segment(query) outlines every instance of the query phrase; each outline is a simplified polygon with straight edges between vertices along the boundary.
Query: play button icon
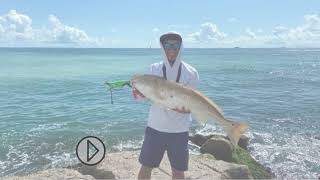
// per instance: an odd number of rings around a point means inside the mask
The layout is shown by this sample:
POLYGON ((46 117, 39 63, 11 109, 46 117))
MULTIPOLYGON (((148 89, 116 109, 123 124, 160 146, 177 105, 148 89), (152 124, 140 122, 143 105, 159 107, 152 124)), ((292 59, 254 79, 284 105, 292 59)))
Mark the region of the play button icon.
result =
POLYGON ((99 163, 104 159, 105 155, 105 146, 102 141, 98 138, 93 136, 89 136, 82 138, 77 145, 76 149, 76 153, 78 158, 83 164, 90 165, 95 165, 99 163))

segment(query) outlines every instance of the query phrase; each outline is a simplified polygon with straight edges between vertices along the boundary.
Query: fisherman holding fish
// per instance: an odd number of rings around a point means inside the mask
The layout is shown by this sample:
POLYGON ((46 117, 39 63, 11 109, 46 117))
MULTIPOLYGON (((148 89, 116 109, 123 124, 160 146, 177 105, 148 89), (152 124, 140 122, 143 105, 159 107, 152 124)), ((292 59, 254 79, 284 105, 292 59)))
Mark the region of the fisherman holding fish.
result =
MULTIPOLYGON (((184 173, 188 168, 189 153, 188 148, 188 144, 189 128, 192 121, 190 111, 183 107, 179 108, 167 109, 158 106, 157 104, 153 103, 150 108, 148 120, 148 124, 145 130, 145 135, 139 159, 141 166, 138 177, 140 179, 150 179, 152 170, 154 168, 159 167, 161 161, 166 150, 171 166, 173 179, 184 179, 184 173)), ((181 60, 182 52, 182 39, 180 35, 175 33, 168 33, 160 36, 160 44, 163 57, 163 61, 152 64, 148 67, 146 74, 154 75, 162 77, 168 80, 174 81, 190 88, 196 88, 199 78, 197 70, 193 67, 185 62, 181 60)), ((145 97, 142 93, 134 89, 139 97, 145 97)))
POLYGON ((171 166, 172 172, 172 178, 177 179, 184 178, 184 173, 188 168, 189 153, 188 152, 188 139, 189 127, 191 123, 191 113, 199 123, 203 125, 210 119, 213 120, 223 127, 232 145, 237 146, 240 136, 249 128, 248 124, 242 122, 238 122, 225 118, 223 111, 215 102, 196 89, 196 86, 199 79, 197 71, 193 67, 181 60, 182 44, 182 39, 180 35, 173 33, 161 35, 160 39, 161 49, 163 53, 163 62, 152 64, 144 75, 135 75, 130 79, 130 84, 133 88, 133 95, 144 97, 152 102, 149 114, 148 125, 145 130, 145 134, 139 160, 142 165, 138 177, 140 179, 150 179, 152 169, 159 166, 166 150, 171 166))

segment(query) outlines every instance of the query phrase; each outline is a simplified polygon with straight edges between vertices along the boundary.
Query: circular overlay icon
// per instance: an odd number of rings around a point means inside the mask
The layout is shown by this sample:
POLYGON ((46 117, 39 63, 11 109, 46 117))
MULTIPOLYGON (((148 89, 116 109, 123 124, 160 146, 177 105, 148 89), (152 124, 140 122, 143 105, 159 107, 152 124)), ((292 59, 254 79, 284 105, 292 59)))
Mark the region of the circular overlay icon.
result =
POLYGON ((105 146, 103 142, 98 138, 93 136, 89 136, 82 138, 78 143, 76 147, 76 154, 78 158, 83 164, 91 166, 95 165, 99 163, 104 159, 105 155, 105 146))

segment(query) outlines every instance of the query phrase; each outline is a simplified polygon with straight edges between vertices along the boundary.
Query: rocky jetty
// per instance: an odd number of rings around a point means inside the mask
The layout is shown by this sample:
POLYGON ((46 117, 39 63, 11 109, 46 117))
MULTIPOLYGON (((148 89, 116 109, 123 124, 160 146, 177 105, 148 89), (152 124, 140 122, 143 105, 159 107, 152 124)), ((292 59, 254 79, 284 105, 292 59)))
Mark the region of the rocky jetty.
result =
POLYGON ((196 145, 200 147, 200 153, 207 153, 213 155, 217 160, 221 160, 238 164, 246 165, 248 168, 251 174, 254 179, 270 179, 275 178, 274 173, 272 173, 271 169, 262 165, 253 158, 247 150, 249 142, 249 138, 243 135, 240 139, 236 148, 232 146, 227 136, 219 135, 211 135, 205 136, 198 134, 189 137, 189 140, 196 145))
MULTIPOLYGON (((247 147, 249 140, 246 136, 242 137, 237 148, 233 147, 227 137, 220 135, 216 135, 204 136, 197 134, 190 137, 190 141, 200 147, 200 151, 202 154, 198 155, 190 154, 189 169, 186 173, 186 178, 189 179, 269 179, 274 178, 273 174, 266 168, 253 159, 247 151, 247 147)), ((4 179, 14 180, 45 179, 81 179, 85 180, 98 179, 136 179, 140 166, 138 159, 140 151, 122 151, 124 152, 108 153, 103 161, 99 164, 95 166, 88 166, 80 164, 69 167, 52 169, 41 171, 25 176, 18 176, 4 177, 4 179)), ((171 170, 169 161, 166 154, 159 168, 154 169, 152 173, 152 179, 171 179, 171 170)))

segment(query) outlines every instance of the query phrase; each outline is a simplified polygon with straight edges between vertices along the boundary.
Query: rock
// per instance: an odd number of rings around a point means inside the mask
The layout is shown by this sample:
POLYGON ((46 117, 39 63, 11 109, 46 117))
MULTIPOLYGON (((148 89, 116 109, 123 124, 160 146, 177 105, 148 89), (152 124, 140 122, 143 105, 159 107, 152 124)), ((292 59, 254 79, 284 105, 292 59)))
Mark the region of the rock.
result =
POLYGON ((271 171, 273 170, 269 167, 264 166, 265 170, 273 179, 277 177, 276 176, 274 172, 271 171))
MULTIPOLYGON (((275 176, 271 169, 263 166, 253 158, 247 150, 249 141, 249 138, 243 134, 239 140, 238 145, 235 150, 231 144, 228 137, 221 135, 213 135, 205 136, 197 134, 191 137, 190 136, 190 141, 197 145, 201 145, 200 152, 204 153, 208 153, 212 155, 217 159, 218 159, 230 162, 234 162, 238 164, 242 164, 247 166, 253 178, 258 179, 268 179, 275 178, 275 176)), ((235 171, 231 171, 232 174, 235 171)))
POLYGON ((32 180, 36 179, 39 180, 43 179, 50 180, 64 180, 75 179, 90 180, 94 180, 95 178, 89 175, 84 175, 75 170, 63 168, 58 168, 56 169, 51 169, 42 171, 32 174, 25 176, 21 176, 5 177, 2 179, 11 180, 32 180))
MULTIPOLYGON (((111 172, 113 176, 112 179, 136 179, 141 165, 138 161, 140 151, 125 151, 122 152, 106 154, 105 159, 99 164, 93 167, 90 167, 79 164, 74 166, 63 169, 52 169, 39 172, 27 176, 19 177, 21 176, 7 177, 5 178, 11 180, 48 179, 60 179, 58 180, 77 179, 90 180, 96 178, 100 178, 106 179, 106 176, 97 177, 95 172, 111 172), (87 174, 94 174, 92 175, 84 175, 79 172, 87 174)), ((196 155, 190 154, 188 171, 185 172, 186 179, 252 179, 252 176, 247 166, 213 159, 215 158, 211 155, 207 154, 196 155)), ((171 179, 171 167, 166 153, 159 168, 155 168, 152 172, 152 179, 171 179)))
POLYGON ((248 150, 248 148, 249 138, 247 136, 243 135, 242 135, 239 140, 238 142, 238 146, 239 146, 244 149, 247 150, 248 150))
POLYGON ((211 154, 218 160, 223 160, 228 162, 232 162, 232 157, 233 147, 231 143, 226 138, 220 137, 212 137, 209 139, 201 146, 200 151, 202 153, 207 153, 211 154))
MULTIPOLYGON (((314 138, 318 140, 320 140, 320 135, 316 136, 314 138)), ((320 177, 319 176, 319 178, 320 178, 320 177)))
MULTIPOLYGON (((227 136, 215 134, 205 136, 200 134, 196 134, 194 135, 189 137, 189 140, 194 144, 201 147, 208 139, 213 138, 220 138, 218 137, 225 138, 226 140, 230 140, 229 139, 227 136)), ((239 146, 246 150, 247 150, 249 141, 249 138, 247 136, 243 135, 242 135, 239 140, 238 145, 239 146)))
POLYGON ((205 136, 200 134, 196 134, 192 136, 189 136, 189 140, 194 144, 198 146, 202 146, 211 136, 205 136))
MULTIPOLYGON (((212 170, 216 172, 220 172, 221 174, 220 178, 217 178, 220 179, 252 179, 252 176, 247 166, 245 165, 241 165, 233 163, 229 163, 221 160, 214 160, 213 158, 209 158, 208 157, 209 154, 205 154, 207 156, 197 156, 197 158, 195 160, 199 162, 200 164, 204 165, 212 170)), ((206 176, 208 177, 201 177, 201 179, 208 179, 206 178, 213 179, 217 179, 216 177, 206 176)))
MULTIPOLYGON (((215 160, 213 156, 206 154, 196 155, 190 154, 189 163, 189 169, 185 172, 186 179, 253 179, 246 165, 240 165, 219 160, 215 160)), ((128 151, 124 152, 120 152, 116 153, 108 154, 102 163, 98 165, 97 169, 102 169, 111 170, 115 175, 115 179, 131 179, 136 178, 141 165, 138 161, 140 151, 128 151)), ((166 154, 165 154, 159 168, 155 168, 152 172, 152 179, 171 179, 171 169, 169 161, 166 154)))
POLYGON ((254 179, 271 179, 276 178, 274 174, 272 172, 270 168, 267 168, 258 162, 253 158, 252 157, 249 152, 240 147, 237 147, 234 151, 232 157, 233 155, 233 160, 238 164, 242 164, 246 165, 249 169, 254 179))
POLYGON ((80 163, 69 167, 66 168, 68 168, 76 170, 82 174, 86 175, 90 175, 97 179, 115 179, 115 176, 112 171, 105 169, 97 169, 97 166, 88 166, 80 163))

